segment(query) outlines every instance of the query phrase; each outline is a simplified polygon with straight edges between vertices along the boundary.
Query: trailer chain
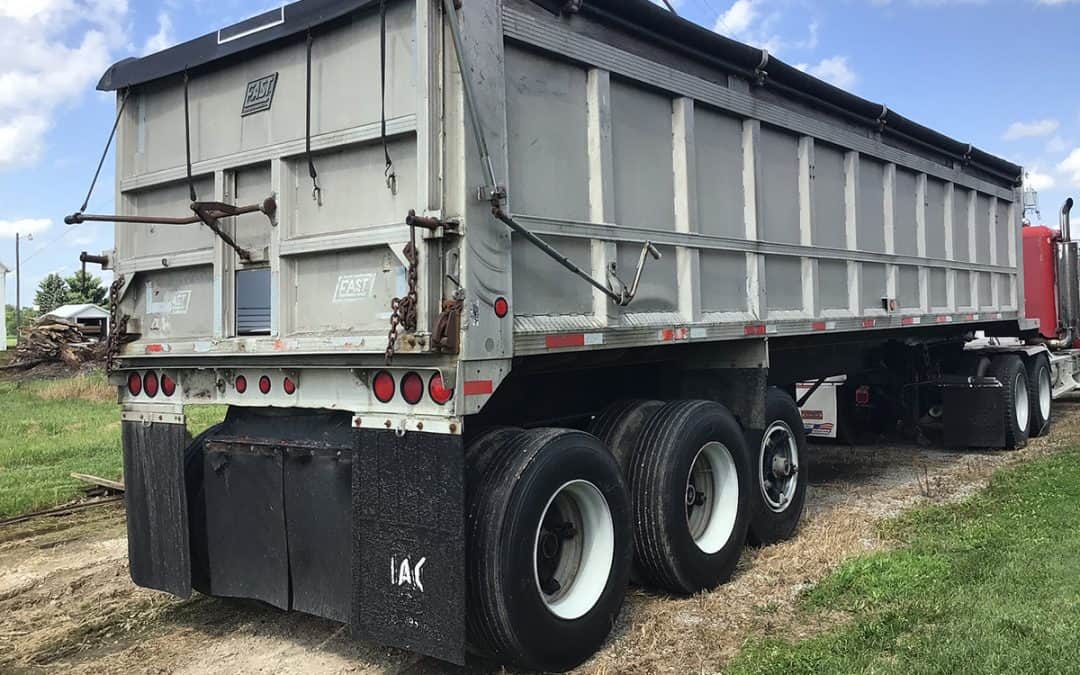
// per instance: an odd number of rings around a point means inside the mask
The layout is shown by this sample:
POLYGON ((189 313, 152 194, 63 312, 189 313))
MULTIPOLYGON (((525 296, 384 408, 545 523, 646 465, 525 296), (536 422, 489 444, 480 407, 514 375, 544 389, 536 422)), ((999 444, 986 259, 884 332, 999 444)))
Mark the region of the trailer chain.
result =
POLYGON ((110 309, 110 330, 107 340, 105 371, 109 373, 114 371, 115 361, 123 344, 128 341, 127 325, 130 319, 129 315, 120 313, 120 293, 124 286, 125 278, 123 274, 118 274, 110 287, 109 295, 110 309))
POLYGON ((405 257, 408 262, 407 277, 408 290, 405 297, 395 297, 391 302, 391 308, 390 329, 388 335, 388 343, 385 355, 387 363, 391 363, 396 351, 396 344, 401 332, 416 332, 418 320, 417 308, 418 302, 418 250, 416 244, 416 225, 410 225, 410 241, 404 250, 405 257))

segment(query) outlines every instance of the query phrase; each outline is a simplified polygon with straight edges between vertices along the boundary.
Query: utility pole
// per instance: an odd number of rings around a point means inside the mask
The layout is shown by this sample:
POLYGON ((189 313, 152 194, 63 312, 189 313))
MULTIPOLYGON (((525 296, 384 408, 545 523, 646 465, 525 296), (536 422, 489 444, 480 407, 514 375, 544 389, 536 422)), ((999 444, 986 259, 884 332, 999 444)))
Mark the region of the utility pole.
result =
POLYGON ((19 341, 21 325, 21 282, 20 259, 20 234, 16 232, 15 239, 16 284, 15 327, 16 345, 19 341))

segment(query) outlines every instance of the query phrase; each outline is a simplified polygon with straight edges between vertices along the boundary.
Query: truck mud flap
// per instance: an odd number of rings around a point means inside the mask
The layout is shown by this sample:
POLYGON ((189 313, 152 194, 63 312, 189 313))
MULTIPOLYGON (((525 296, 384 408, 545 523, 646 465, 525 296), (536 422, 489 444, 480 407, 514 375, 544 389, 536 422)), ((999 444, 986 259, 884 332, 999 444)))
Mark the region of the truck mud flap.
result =
POLYGON ((415 433, 399 436, 392 431, 362 430, 357 432, 357 452, 353 467, 353 588, 352 629, 354 636, 404 648, 458 664, 465 664, 465 628, 464 455, 461 436, 415 433))
POLYGON ((353 450, 315 450, 288 448, 285 458, 285 510, 292 589, 292 609, 346 623, 351 621, 351 544, 349 536, 352 527, 351 496, 353 450))
POLYGON ((205 493, 207 554, 209 566, 209 595, 257 599, 284 610, 290 609, 288 549, 283 501, 283 454, 281 448, 263 445, 210 441, 204 456, 204 487, 205 493))
POLYGON ((186 442, 186 429, 183 424, 149 423, 138 421, 124 421, 122 425, 126 515, 128 536, 128 553, 131 578, 138 586, 164 591, 183 598, 191 596, 191 562, 189 544, 187 501, 184 478, 184 449, 186 442))
POLYGON ((944 413, 944 445, 948 448, 960 449, 969 448, 1002 448, 1006 441, 1006 432, 1004 422, 1004 400, 1000 383, 994 378, 979 377, 965 378, 945 377, 942 382, 944 413))

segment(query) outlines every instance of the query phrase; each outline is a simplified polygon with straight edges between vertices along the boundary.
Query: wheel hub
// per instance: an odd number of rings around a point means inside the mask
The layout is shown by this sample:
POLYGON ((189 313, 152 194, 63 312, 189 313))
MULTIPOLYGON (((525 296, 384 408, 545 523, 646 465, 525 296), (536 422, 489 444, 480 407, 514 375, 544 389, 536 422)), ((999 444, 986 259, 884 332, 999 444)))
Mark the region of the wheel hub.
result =
POLYGON ((791 429, 784 421, 776 420, 768 427, 762 437, 760 452, 759 487, 767 507, 777 513, 784 512, 793 501, 798 487, 798 473, 799 469, 798 446, 795 436, 791 429))

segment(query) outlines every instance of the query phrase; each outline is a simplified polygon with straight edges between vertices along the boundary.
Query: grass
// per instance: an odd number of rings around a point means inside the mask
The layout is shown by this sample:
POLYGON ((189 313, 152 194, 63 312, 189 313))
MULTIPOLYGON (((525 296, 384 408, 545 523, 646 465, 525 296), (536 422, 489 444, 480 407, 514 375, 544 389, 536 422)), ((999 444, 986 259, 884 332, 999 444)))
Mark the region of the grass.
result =
MULTIPOLYGON (((19 382, 0 381, 0 518, 69 501, 81 493, 83 485, 69 476, 73 472, 86 473, 116 480, 122 473, 119 409, 114 388, 108 385, 103 373, 68 379, 44 382, 19 382)), ((194 435, 224 417, 224 408, 219 406, 198 406, 187 409, 189 428, 194 435)))
POLYGON ((839 613, 852 619, 820 635, 795 644, 773 637, 748 644, 728 669, 733 673, 958 673, 1077 672, 1080 655, 1080 463, 1080 449, 1073 449, 998 473, 987 490, 956 506, 919 508, 883 525, 884 532, 901 543, 894 550, 854 559, 805 594, 800 610, 809 626, 839 613))

